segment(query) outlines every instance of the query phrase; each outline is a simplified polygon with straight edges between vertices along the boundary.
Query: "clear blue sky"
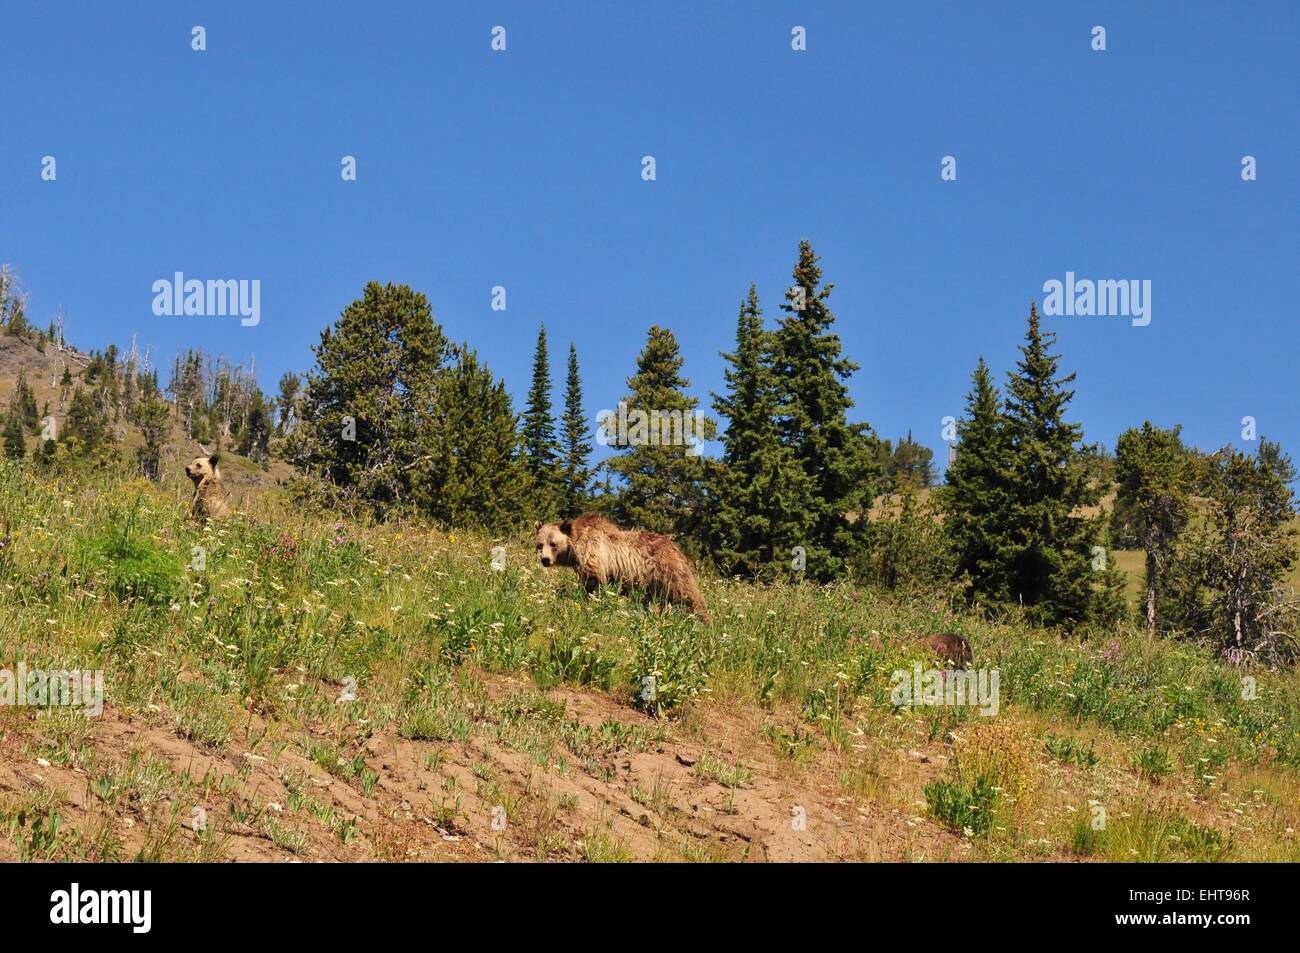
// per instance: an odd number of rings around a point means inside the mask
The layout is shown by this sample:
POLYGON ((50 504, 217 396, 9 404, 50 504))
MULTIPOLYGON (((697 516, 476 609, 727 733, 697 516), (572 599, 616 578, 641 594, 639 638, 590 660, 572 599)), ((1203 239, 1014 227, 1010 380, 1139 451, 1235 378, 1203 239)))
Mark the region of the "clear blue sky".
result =
POLYGON ((1013 363, 1030 302, 1054 276, 1151 279, 1152 323, 1135 329, 1126 318, 1050 318, 1067 370, 1079 372, 1073 415, 1089 439, 1107 442, 1148 416, 1207 448, 1240 441, 1240 418, 1255 415, 1262 432, 1300 451, 1296 372, 1300 226, 1300 3, 1196 3, 528 2, 507 3, 23 3, 5 9, 0 67, 0 259, 14 264, 32 292, 30 318, 42 326, 62 304, 73 342, 88 350, 137 336, 165 361, 187 344, 255 362, 268 391, 285 369, 306 370, 319 333, 370 279, 408 283, 427 294, 450 337, 469 340, 522 403, 538 322, 547 323, 558 393, 568 341, 578 343, 589 413, 615 406, 651 323, 676 332, 696 394, 719 388, 739 303, 752 279, 772 320, 803 237, 821 254, 846 353, 862 365, 851 385, 859 416, 890 438, 906 431, 940 451, 940 418, 958 414, 980 353, 1000 374, 1013 363), (246 329, 234 318, 153 316, 151 283, 179 271, 191 277, 261 279, 261 325, 246 329), (340 158, 357 156, 358 182, 340 181, 340 158), (490 288, 508 288, 508 311, 490 310, 490 288), (940 181, 942 156, 957 157, 957 182, 940 181), (491 27, 506 26, 507 52, 490 51, 491 27), (790 50, 792 26, 807 27, 808 51, 790 50), (1256 155, 1259 181, 1242 182, 1240 161, 1256 155), (57 158, 57 182, 41 181, 41 156, 57 158), (207 52, 190 50, 193 25, 207 27, 207 52), (1090 29, 1105 26, 1108 51, 1092 52, 1090 29), (640 158, 656 157, 658 181, 642 181, 640 158))

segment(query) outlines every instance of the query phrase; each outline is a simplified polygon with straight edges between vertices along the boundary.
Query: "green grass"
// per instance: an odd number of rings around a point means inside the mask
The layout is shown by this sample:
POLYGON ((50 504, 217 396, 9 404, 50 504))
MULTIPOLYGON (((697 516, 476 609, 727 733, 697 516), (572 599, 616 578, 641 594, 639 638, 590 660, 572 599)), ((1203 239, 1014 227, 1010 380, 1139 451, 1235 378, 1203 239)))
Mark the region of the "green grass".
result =
MULTIPOLYGON (((1014 616, 992 620, 961 611, 939 596, 891 596, 846 582, 824 586, 704 580, 713 623, 609 593, 588 599, 572 574, 536 566, 525 531, 499 540, 406 523, 373 526, 291 507, 269 495, 227 521, 202 527, 186 521, 173 492, 106 474, 86 481, 40 476, 6 463, 0 475, 0 524, 11 537, 0 552, 0 653, 30 667, 104 669, 107 705, 216 753, 248 742, 252 721, 274 728, 259 754, 291 748, 368 798, 379 780, 366 765, 364 743, 381 732, 428 745, 479 743, 508 747, 557 772, 576 764, 600 777, 608 751, 652 750, 696 705, 779 713, 780 722, 755 731, 769 756, 795 772, 826 751, 846 757, 868 741, 904 750, 916 744, 942 745, 980 717, 952 709, 897 710, 890 702, 890 675, 908 664, 903 635, 958 630, 971 640, 978 666, 998 667, 1003 716, 1053 728, 1041 731, 1035 757, 1103 774, 1130 772, 1155 788, 1187 783, 1208 799, 1248 798, 1251 787, 1227 788, 1252 771, 1283 804, 1300 790, 1300 674, 1253 669, 1258 697, 1243 699, 1241 675, 1198 646, 1151 638, 1133 628, 1072 639, 1032 628, 1014 616), (601 694, 657 717, 662 730, 610 720, 593 729, 540 692, 559 686, 601 694), (487 698, 481 673, 505 674, 528 688, 506 698, 487 698), (506 570, 492 570, 492 548, 506 546, 506 570)), ((83 770, 102 804, 158 806, 191 789, 175 772, 163 772, 143 753, 124 768, 97 767, 93 746, 75 725, 56 716, 32 722, 32 755, 83 770)), ((1058 846, 1105 857, 1219 857, 1229 842, 1152 809, 1094 836, 1063 828, 1058 846)), ((27 858, 70 858, 117 851, 109 836, 70 833, 55 804, 5 828, 27 858)), ((984 831, 998 794, 979 782, 954 778, 930 783, 922 798, 932 816, 951 829, 984 831)), ((313 815, 304 797, 293 817, 249 814, 248 820, 285 851, 303 851, 312 824, 343 844, 357 839, 351 817, 313 815)), ((753 783, 754 769, 707 753, 695 772, 732 789, 753 783)), ((629 848, 597 830, 576 850, 589 859, 622 859, 629 848)), ((457 814, 458 794, 433 784, 428 797, 450 824, 457 814)), ((161 827, 149 851, 191 858, 161 827)), ((1029 832, 1007 842, 1026 852, 1029 832)))
POLYGON ((930 813, 938 820, 957 833, 980 835, 989 833, 992 823, 998 795, 992 782, 982 776, 967 787, 957 782, 940 780, 928 784, 925 788, 925 796, 930 813))

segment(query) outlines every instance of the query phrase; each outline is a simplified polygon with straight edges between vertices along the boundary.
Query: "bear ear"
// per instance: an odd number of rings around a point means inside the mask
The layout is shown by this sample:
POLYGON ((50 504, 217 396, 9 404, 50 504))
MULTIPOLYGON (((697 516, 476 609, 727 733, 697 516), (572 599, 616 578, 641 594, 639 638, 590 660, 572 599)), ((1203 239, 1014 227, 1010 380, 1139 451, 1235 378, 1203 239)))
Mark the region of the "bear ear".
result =
POLYGON ((573 520, 569 519, 564 519, 559 525, 559 530, 566 536, 571 536, 573 528, 573 520))
POLYGON ((542 520, 535 521, 534 530, 539 532, 543 525, 542 520))
POLYGON ((220 453, 214 453, 208 457, 210 464, 214 467, 218 465, 220 457, 220 453))

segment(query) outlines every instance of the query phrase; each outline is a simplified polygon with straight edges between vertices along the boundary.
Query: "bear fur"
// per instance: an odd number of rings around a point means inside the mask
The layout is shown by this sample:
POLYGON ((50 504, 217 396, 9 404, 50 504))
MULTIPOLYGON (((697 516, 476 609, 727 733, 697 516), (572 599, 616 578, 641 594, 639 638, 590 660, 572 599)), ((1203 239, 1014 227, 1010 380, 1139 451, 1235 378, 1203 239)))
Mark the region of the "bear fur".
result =
POLYGON ((626 589, 644 591, 657 601, 685 606, 707 623, 710 617, 700 591, 694 565, 668 536, 642 531, 621 529, 600 514, 589 513, 560 523, 536 523, 538 556, 543 566, 568 566, 573 568, 589 594, 607 584, 616 584, 626 589))
POLYGON ((924 636, 918 639, 916 644, 926 649, 940 662, 951 664, 955 668, 964 670, 973 664, 973 653, 969 642, 961 635, 954 633, 944 633, 924 636))
POLYGON ((190 516, 203 520, 226 518, 229 512, 228 498, 218 466, 219 454, 195 457, 185 468, 185 472, 195 486, 195 492, 189 510, 190 516))

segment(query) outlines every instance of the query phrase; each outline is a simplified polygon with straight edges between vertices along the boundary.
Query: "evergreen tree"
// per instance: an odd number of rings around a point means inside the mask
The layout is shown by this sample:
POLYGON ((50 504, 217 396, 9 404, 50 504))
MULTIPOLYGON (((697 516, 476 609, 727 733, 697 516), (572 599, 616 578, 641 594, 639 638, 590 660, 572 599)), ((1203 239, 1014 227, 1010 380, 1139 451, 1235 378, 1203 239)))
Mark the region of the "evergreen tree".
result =
POLYGON ((7 415, 3 432, 3 440, 5 455, 8 459, 15 460, 23 459, 26 453, 26 446, 22 423, 17 414, 12 411, 7 415))
POLYGON ((637 373, 627 380, 631 393, 621 402, 618 412, 601 420, 603 434, 619 453, 604 465, 622 481, 614 508, 616 520, 630 526, 677 535, 688 547, 703 524, 705 499, 703 484, 707 470, 702 453, 704 442, 716 437, 716 425, 697 411, 698 400, 684 393, 690 382, 679 374, 683 362, 676 339, 670 331, 655 325, 649 331, 646 346, 637 358, 637 373))
POLYGON ((17 336, 25 336, 29 329, 26 317, 26 309, 27 299, 25 294, 11 296, 9 302, 9 313, 6 326, 7 333, 17 336))
POLYGON ((951 551, 935 512, 932 500, 919 500, 918 486, 913 477, 901 476, 896 496, 892 494, 884 500, 884 511, 873 524, 875 540, 866 574, 884 588, 892 590, 916 586, 931 587, 951 577, 951 551))
POLYGON ((831 329, 835 318, 827 303, 833 285, 821 285, 822 273, 810 243, 802 240, 793 274, 795 285, 786 292, 785 312, 775 333, 774 368, 779 405, 778 417, 783 443, 789 448, 808 479, 800 498, 791 500, 792 511, 805 514, 806 523, 800 543, 805 549, 808 574, 821 579, 837 576, 845 567, 845 560, 860 550, 868 534, 867 518, 880 476, 874 460, 871 435, 865 425, 849 425, 846 413, 854 406, 845 383, 858 366, 841 355, 841 340, 831 329))
POLYGON ((556 506, 561 484, 557 463, 560 452, 551 405, 551 383, 545 326, 541 325, 539 329, 534 361, 532 382, 523 419, 522 441, 526 471, 536 500, 535 504, 539 511, 549 512, 556 506))
POLYGON ((135 368, 134 361, 124 369, 121 402, 123 414, 128 420, 132 419, 138 400, 138 374, 135 368))
POLYGON ((132 420, 139 429, 143 442, 136 450, 136 458, 142 473, 147 479, 157 482, 162 478, 162 449, 171 430, 171 410, 159 391, 156 373, 149 375, 141 375, 142 389, 132 414, 132 420))
POLYGON ((887 478, 891 491, 901 491, 903 483, 915 488, 929 487, 934 484, 936 477, 932 450, 914 441, 910 432, 900 440, 892 453, 887 478))
POLYGON ((592 473, 589 460, 592 450, 583 409, 582 390, 576 348, 571 342, 569 350, 563 420, 563 457, 561 487, 561 514, 569 516, 580 514, 588 499, 592 473))
POLYGON ((67 417, 64 435, 64 439, 74 444, 80 454, 89 454, 98 449, 105 439, 105 428, 102 414, 95 405, 92 395, 79 385, 74 392, 67 417))
POLYGON ((413 497, 421 510, 447 526, 508 530, 522 522, 527 504, 525 463, 520 452, 519 422, 504 382, 496 380, 488 368, 480 363, 474 352, 464 345, 452 349, 453 364, 438 376, 432 414, 423 423, 421 443, 427 452, 413 469, 413 497))
POLYGON ((1137 539, 1145 554, 1145 618, 1148 631, 1154 631, 1157 625, 1157 594, 1161 588, 1160 575, 1189 519, 1193 476, 1189 457, 1180 438, 1180 427, 1165 431, 1146 421, 1141 428, 1126 430, 1119 438, 1114 460, 1118 484, 1114 517, 1137 539))
POLYGON ((1048 353, 1056 335, 1042 332, 1036 307, 1031 305, 1026 338, 1016 370, 1009 375, 1006 409, 1006 427, 1010 456, 1010 478, 1007 484, 1007 533, 1002 537, 1003 557, 1010 566, 1011 597, 1032 608, 1035 616, 1050 624, 1081 622, 1092 616, 1094 551, 1104 527, 1100 518, 1083 516, 1079 510, 1098 505, 1102 490, 1093 482, 1080 450, 1082 427, 1065 421, 1065 412, 1074 392, 1066 387, 1076 379, 1073 374, 1057 379, 1058 356, 1048 353))
POLYGON ((1204 458, 1195 491, 1206 499, 1206 519, 1194 530, 1186 532, 1162 579, 1161 621, 1171 628, 1207 637, 1230 653, 1251 653, 1272 665, 1296 656, 1295 638, 1300 624, 1293 594, 1284 592, 1284 580, 1297 559, 1294 498, 1285 476, 1295 474, 1289 458, 1282 454, 1278 446, 1261 439, 1260 451, 1254 457, 1228 447, 1204 458))
POLYGON ((27 433, 36 434, 40 432, 40 421, 34 391, 27 382, 25 368, 20 366, 16 381, 12 407, 13 414, 17 416, 21 424, 27 433))
POLYGON ((239 442, 236 450, 241 454, 258 463, 265 463, 269 455, 269 442, 272 430, 271 413, 266 400, 260 390, 253 390, 249 397, 246 410, 239 428, 239 442))
POLYGON ((420 440, 434 407, 437 379, 449 351, 445 337, 434 319, 427 299, 407 286, 369 282, 361 299, 350 303, 333 326, 322 331, 320 344, 314 348, 317 365, 308 378, 301 422, 290 440, 289 455, 295 463, 380 512, 409 498, 414 469, 424 453, 420 440))
POLYGON ((939 494, 945 516, 944 527, 953 552, 955 573, 970 580, 970 598, 988 603, 1001 603, 1010 600, 1011 583, 1003 551, 1006 544, 1010 472, 1006 424, 999 395, 987 365, 981 356, 972 377, 973 388, 967 398, 965 415, 957 424, 958 441, 954 457, 946 471, 946 485, 939 494))
POLYGON ((302 386, 301 378, 295 373, 291 371, 283 374, 278 383, 277 410, 277 433, 282 436, 288 433, 297 418, 302 386))
POLYGON ((717 468, 710 531, 714 560, 723 572, 745 576, 773 575, 790 560, 793 547, 807 536, 797 504, 809 494, 808 480, 790 448, 782 443, 776 420, 778 407, 773 366, 773 335, 764 328, 756 287, 751 283, 747 298, 741 303, 737 324, 735 351, 721 355, 731 365, 724 372, 726 394, 713 394, 713 409, 729 422, 722 436, 722 466, 717 468))
MULTIPOLYGON (((204 379, 204 370, 201 353, 190 350, 182 358, 178 353, 169 390, 173 399, 178 417, 181 421, 185 435, 192 439, 207 439, 202 422, 207 413, 207 406, 204 379)), ((90 380, 90 366, 83 374, 83 380, 90 380)))

